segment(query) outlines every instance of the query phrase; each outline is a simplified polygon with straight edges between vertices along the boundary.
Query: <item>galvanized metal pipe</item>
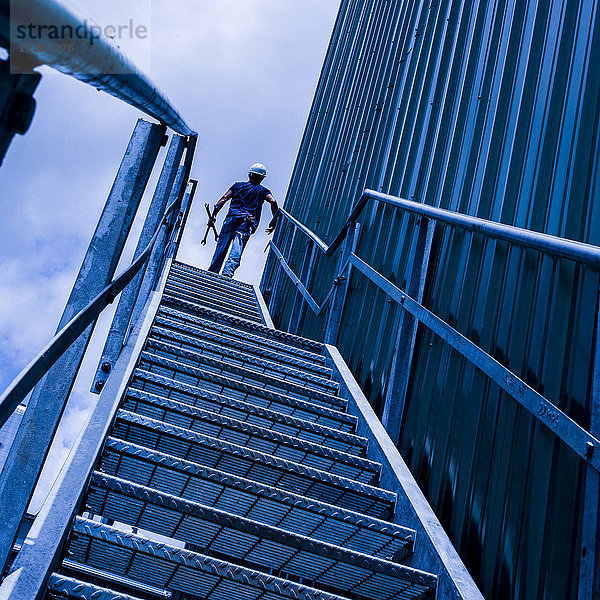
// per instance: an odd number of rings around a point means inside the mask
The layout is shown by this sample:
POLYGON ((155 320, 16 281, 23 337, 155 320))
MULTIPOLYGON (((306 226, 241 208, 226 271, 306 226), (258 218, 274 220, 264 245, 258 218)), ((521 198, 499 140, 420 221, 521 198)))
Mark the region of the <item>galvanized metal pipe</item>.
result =
POLYGON ((31 24, 46 26, 46 30, 41 30, 35 44, 36 52, 32 54, 31 59, 34 64, 45 64, 109 94, 143 111, 183 136, 192 136, 196 135, 157 87, 124 56, 114 41, 96 30, 92 31, 86 20, 82 20, 56 0, 21 0, 11 3, 10 24, 11 45, 17 46, 23 42, 16 38, 16 27, 21 26, 27 27, 31 24), (57 51, 57 40, 49 38, 48 26, 53 24, 71 28, 72 31, 79 31, 86 42, 74 44, 75 52, 57 51), (92 38, 93 44, 88 43, 92 38))
MULTIPOLYGON (((402 311, 400 325, 397 332, 389 379, 388 388, 385 399, 381 421, 393 442, 398 443, 401 429, 412 361, 415 345, 418 321, 409 311, 402 311)), ((416 242, 412 251, 412 270, 407 292, 409 296, 421 304, 423 297, 432 242, 436 222, 423 218, 418 228, 416 242)))
POLYGON ((367 189, 353 208, 346 222, 334 240, 329 246, 312 231, 284 209, 280 209, 281 214, 310 238, 327 256, 331 256, 344 240, 348 227, 358 219, 368 200, 372 198, 382 203, 402 209, 413 214, 419 215, 475 233, 483 234, 487 237, 513 243, 522 247, 542 252, 554 256, 571 260, 600 269, 600 247, 559 237, 459 213, 367 189))

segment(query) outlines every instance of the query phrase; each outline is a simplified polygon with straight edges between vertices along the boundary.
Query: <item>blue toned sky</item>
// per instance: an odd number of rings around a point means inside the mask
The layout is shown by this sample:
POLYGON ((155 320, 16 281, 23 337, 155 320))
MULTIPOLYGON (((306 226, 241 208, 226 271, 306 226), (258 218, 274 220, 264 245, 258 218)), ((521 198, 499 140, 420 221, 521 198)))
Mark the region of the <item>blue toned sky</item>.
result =
MULTIPOLYGON (((265 182, 280 203, 284 198, 339 5, 337 0, 148 0, 149 37, 140 59, 146 72, 200 135, 192 175, 200 181, 183 242, 179 259, 206 268, 215 243, 200 246, 206 222, 203 203, 214 203, 234 181, 245 179, 248 168, 254 162, 263 162, 270 172, 265 182)), ((35 96, 39 106, 28 134, 15 138, 0 169, 2 205, 2 234, 0 242, 0 384, 3 389, 52 336, 137 118, 144 115, 111 97, 67 77, 42 70, 44 75, 35 96)), ((83 367, 52 454, 51 467, 44 478, 35 505, 40 502, 96 398, 88 390, 111 315, 101 317, 89 356, 83 367)), ((251 239, 237 277, 256 284, 260 279, 267 240, 264 230, 269 217, 265 206, 260 232, 251 239)), ((75 8, 103 24, 97 6, 81 1, 75 8)), ((110 15, 110 20, 125 20, 129 16, 124 8, 110 15)), ((153 179, 140 208, 141 215, 152 191, 153 179)), ((133 244, 128 245, 123 260, 130 260, 133 244)))

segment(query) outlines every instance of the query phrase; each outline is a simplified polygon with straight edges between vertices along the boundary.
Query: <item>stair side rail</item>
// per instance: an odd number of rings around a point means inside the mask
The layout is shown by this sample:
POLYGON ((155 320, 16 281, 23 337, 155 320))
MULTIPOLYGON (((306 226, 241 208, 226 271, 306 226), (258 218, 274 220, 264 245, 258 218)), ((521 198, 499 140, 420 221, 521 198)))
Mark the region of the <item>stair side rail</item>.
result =
MULTIPOLYGON (((347 284, 351 269, 356 269, 403 309, 400 329, 397 334, 390 381, 384 404, 382 423, 394 444, 398 443, 418 322, 428 328, 487 376, 558 438, 572 449, 587 465, 585 486, 584 523, 581 545, 580 589, 590 590, 595 586, 600 586, 600 573, 596 573, 595 562, 600 552, 600 525, 598 514, 600 495, 600 311, 597 311, 596 338, 591 378, 592 383, 591 418, 589 431, 579 425, 551 401, 531 387, 525 381, 423 305, 422 299, 435 223, 441 223, 490 238, 504 241, 558 258, 569 260, 600 271, 600 247, 448 210, 366 189, 353 207, 348 218, 332 242, 328 245, 318 235, 283 208, 279 210, 279 219, 286 219, 293 227, 292 233, 300 232, 309 238, 309 243, 327 257, 332 257, 338 248, 344 244, 336 277, 320 306, 307 288, 311 275, 310 269, 299 277, 288 264, 292 244, 287 244, 287 253, 270 240, 269 246, 283 273, 291 280, 308 308, 316 315, 320 314, 330 300, 329 319, 324 342, 335 346, 338 332, 329 326, 335 312, 341 313, 346 293, 336 295, 336 289, 347 284), (357 220, 370 199, 417 215, 418 241, 413 247, 412 270, 407 291, 403 291, 355 254, 357 220)), ((592 597, 586 592, 580 598, 592 597)), ((278 285, 277 273, 274 288, 278 285)))
MULTIPOLYGON (((147 265, 156 280, 166 265, 165 254, 175 251, 179 229, 188 210, 195 185, 186 193, 195 147, 196 137, 187 138, 185 158, 179 169, 179 177, 172 190, 164 190, 171 196, 169 206, 162 205, 162 216, 155 223, 151 238, 143 249, 138 249, 131 265, 115 278, 114 274, 140 200, 152 171, 157 152, 165 138, 164 127, 139 120, 131 139, 97 227, 90 244, 55 336, 21 372, 0 397, 0 427, 33 390, 20 426, 0 476, 0 573, 8 564, 20 524, 25 514, 59 424, 98 316, 124 290, 147 265)), ((135 306, 144 305, 153 287, 147 286, 136 292, 126 308, 133 328, 132 315, 135 306)))

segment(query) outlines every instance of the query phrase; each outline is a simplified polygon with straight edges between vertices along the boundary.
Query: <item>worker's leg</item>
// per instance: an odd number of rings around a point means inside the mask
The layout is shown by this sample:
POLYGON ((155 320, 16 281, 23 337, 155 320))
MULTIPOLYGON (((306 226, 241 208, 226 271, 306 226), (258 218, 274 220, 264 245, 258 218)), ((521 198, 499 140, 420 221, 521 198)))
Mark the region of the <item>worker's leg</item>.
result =
POLYGON ((227 217, 226 218, 220 231, 215 251, 213 255, 211 263, 208 270, 212 272, 218 273, 220 270, 230 245, 235 235, 235 219, 227 217))
POLYGON ((236 230, 229 255, 223 269, 222 275, 231 278, 238 267, 240 263, 242 253, 251 234, 249 226, 245 223, 236 230))

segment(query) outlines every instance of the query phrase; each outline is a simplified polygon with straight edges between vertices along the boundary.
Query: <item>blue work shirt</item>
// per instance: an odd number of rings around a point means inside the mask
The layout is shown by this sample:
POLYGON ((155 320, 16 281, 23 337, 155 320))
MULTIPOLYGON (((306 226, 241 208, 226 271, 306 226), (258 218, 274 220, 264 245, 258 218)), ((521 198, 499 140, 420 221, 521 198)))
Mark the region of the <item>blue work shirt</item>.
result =
POLYGON ((258 226, 261 215, 262 207, 267 195, 270 194, 270 190, 259 184, 254 184, 248 181, 244 182, 237 182, 232 185, 230 189, 232 193, 231 202, 228 216, 236 217, 249 215, 253 220, 252 226, 255 231, 258 226))

